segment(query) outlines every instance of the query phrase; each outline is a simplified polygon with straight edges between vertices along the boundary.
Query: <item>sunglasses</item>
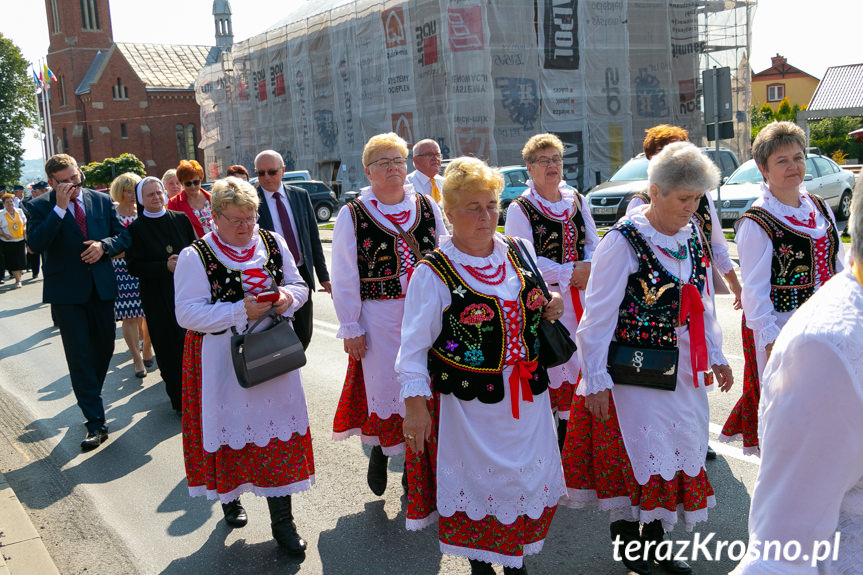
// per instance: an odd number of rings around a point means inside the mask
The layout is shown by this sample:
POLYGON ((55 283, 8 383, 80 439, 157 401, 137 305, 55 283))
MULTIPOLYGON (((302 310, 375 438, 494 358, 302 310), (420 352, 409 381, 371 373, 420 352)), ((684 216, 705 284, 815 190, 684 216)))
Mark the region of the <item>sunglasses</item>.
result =
POLYGON ((202 180, 198 179, 194 179, 196 180, 188 181, 184 182, 184 186, 186 187, 199 186, 202 180))
POLYGON ((271 169, 267 170, 257 170, 256 173, 258 177, 262 177, 265 175, 273 176, 277 175, 280 171, 280 169, 271 169))

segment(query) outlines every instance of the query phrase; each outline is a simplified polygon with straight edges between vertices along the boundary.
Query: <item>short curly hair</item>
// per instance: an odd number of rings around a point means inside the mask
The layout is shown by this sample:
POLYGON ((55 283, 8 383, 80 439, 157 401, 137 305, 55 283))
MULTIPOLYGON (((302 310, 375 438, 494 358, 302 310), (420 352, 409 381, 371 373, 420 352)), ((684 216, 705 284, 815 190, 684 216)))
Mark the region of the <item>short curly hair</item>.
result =
POLYGON ((499 171, 493 169, 480 159, 472 157, 460 157, 453 160, 447 167, 443 175, 444 179, 442 191, 444 210, 453 210, 465 195, 471 195, 480 191, 493 190, 498 198, 504 186, 504 177, 499 171))
POLYGON ((204 182, 204 171, 201 165, 196 160, 182 160, 176 171, 177 177, 181 184, 187 181, 198 179, 204 182))
POLYGON ((214 214, 221 215, 225 209, 230 205, 234 205, 244 209, 253 210, 257 210, 259 203, 259 199, 257 191, 250 183, 242 179, 231 176, 216 181, 211 190, 210 205, 214 214))
POLYGON ((375 135, 370 138, 363 148, 362 159, 363 166, 368 166, 374 156, 381 150, 388 148, 394 147, 399 150, 403 157, 407 158, 409 152, 406 141, 397 134, 392 132, 375 135))
POLYGON ((752 147, 752 156, 758 167, 766 168, 770 156, 778 150, 790 146, 796 146, 805 153, 806 139, 804 131, 794 123, 789 121, 774 121, 762 128, 754 140, 752 147))
POLYGON ((562 142, 556 135, 549 133, 537 134, 531 137, 524 146, 522 150, 522 156, 523 160, 526 164, 531 163, 535 160, 537 153, 547 148, 553 148, 563 155, 564 151, 564 147, 562 142))
POLYGON ((643 151, 648 160, 657 154, 667 145, 674 142, 688 142, 688 132, 683 128, 666 124, 661 124, 647 130, 643 145, 643 151))
POLYGON ((720 179, 720 170, 710 158, 690 142, 673 142, 665 147, 655 156, 651 159, 648 165, 648 181, 651 186, 656 185, 662 195, 666 196, 673 191, 690 190, 705 192, 716 187, 720 179))
POLYGON ((134 191, 137 184, 142 178, 133 172, 126 172, 116 177, 112 182, 110 186, 110 196, 114 201, 119 203, 124 200, 124 193, 126 190, 130 190, 134 191))

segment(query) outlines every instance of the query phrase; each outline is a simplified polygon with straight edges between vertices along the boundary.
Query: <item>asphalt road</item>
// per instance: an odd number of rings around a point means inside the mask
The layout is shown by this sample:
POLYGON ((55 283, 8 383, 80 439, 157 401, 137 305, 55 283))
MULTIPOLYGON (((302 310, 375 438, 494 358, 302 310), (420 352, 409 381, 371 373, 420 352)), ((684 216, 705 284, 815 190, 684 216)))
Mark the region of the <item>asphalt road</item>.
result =
MULTIPOLYGON (((116 351, 103 392, 111 434, 107 445, 85 455, 78 449, 85 430, 71 390, 58 331, 52 328, 48 308, 41 304, 41 280, 27 282, 22 290, 0 285, 0 468, 26 508, 63 575, 170 574, 183 575, 252 572, 257 575, 302 573, 313 574, 405 574, 468 573, 468 561, 439 554, 435 527, 413 534, 404 530, 404 501, 399 481, 403 458, 392 459, 390 484, 383 498, 374 497, 365 483, 368 452, 356 438, 342 442, 331 441, 332 421, 347 363, 340 341, 335 338, 336 318, 328 295, 315 295, 315 335, 303 373, 314 441, 317 485, 310 491, 295 497, 295 513, 300 532, 309 541, 309 551, 302 562, 282 553, 271 538, 265 500, 247 494, 243 499, 251 520, 246 528, 231 530, 224 524, 218 503, 188 496, 183 464, 179 417, 172 412, 157 370, 141 380, 134 377, 131 359, 118 329, 116 351)), ((559 508, 542 553, 526 561, 532 574, 625 574, 628 570, 612 560, 606 515, 593 510, 559 508)), ((746 520, 758 464, 734 446, 719 445, 720 458, 707 465, 718 503, 707 522, 696 527, 703 536, 710 532, 725 540, 746 539, 746 520)), ((743 366, 740 338, 740 312, 733 311, 728 297, 717 302, 725 336, 725 349, 738 381, 731 394, 711 393, 711 436, 713 440, 739 395, 743 366)), ((735 562, 701 560, 694 563, 697 574, 727 574, 735 562)), ((693 539, 680 525, 671 536, 676 539, 693 539)))

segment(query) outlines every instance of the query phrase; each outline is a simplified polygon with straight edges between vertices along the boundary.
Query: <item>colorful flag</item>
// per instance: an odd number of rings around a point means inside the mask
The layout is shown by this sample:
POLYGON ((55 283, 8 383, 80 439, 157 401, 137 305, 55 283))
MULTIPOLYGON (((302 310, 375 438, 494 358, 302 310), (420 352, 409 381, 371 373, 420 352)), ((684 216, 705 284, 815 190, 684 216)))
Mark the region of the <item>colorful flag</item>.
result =
POLYGON ((35 67, 32 68, 34 69, 30 69, 33 75, 34 82, 38 85, 37 86, 41 87, 41 82, 38 76, 35 71, 35 67))
POLYGON ((50 82, 55 82, 57 81, 57 77, 55 75, 46 64, 45 67, 46 73, 46 77, 49 81, 50 82))

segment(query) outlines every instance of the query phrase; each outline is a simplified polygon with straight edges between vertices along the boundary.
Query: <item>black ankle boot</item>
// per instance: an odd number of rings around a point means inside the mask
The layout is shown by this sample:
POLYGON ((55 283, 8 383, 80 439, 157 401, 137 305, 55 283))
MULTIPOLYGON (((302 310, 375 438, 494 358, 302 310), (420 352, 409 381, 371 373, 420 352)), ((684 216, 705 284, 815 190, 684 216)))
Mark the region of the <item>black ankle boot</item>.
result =
POLYGON ((491 564, 481 561, 473 559, 469 559, 471 570, 471 575, 495 575, 495 572, 491 564))
POLYGON ((508 567, 504 566, 503 571, 504 575, 529 575, 524 564, 519 568, 508 567))
POLYGON ((226 504, 221 504, 226 523, 234 527, 244 527, 247 523, 247 515, 238 498, 226 504))
POLYGON ((285 496, 283 497, 268 497, 267 502, 271 518, 271 525, 273 537, 281 547, 291 554, 300 555, 304 553, 306 549, 306 543, 298 533, 293 518, 291 496, 285 496))
POLYGON ((629 570, 641 575, 651 575, 651 563, 644 559, 642 548, 641 540, 639 536, 638 522, 621 520, 610 523, 610 530, 613 543, 619 538, 621 543, 615 546, 616 551, 615 561, 619 556, 623 563, 629 570), (627 558, 626 551, 628 544, 633 541, 638 542, 637 551, 635 560, 631 560, 627 558))
POLYGON ((668 573, 675 575, 688 575, 692 573, 692 568, 685 562, 681 560, 676 560, 673 558, 674 552, 673 547, 668 546, 664 546, 659 554, 664 558, 660 559, 657 556, 657 547, 662 541, 666 540, 665 533, 660 520, 656 520, 652 522, 644 525, 642 529, 642 539, 645 543, 649 541, 653 542, 648 549, 648 557, 651 562, 655 562, 668 573))
POLYGON ((403 489, 404 493, 407 494, 408 492, 408 477, 406 465, 407 462, 405 458, 405 463, 402 477, 401 482, 403 489))
POLYGON ((384 494, 387 484, 387 469, 388 457, 382 451, 380 446, 376 444, 371 451, 367 475, 367 481, 370 488, 375 495, 380 496, 384 494))
POLYGON ((559 447, 561 454, 563 450, 566 438, 568 421, 562 419, 558 421, 557 431, 559 447))

